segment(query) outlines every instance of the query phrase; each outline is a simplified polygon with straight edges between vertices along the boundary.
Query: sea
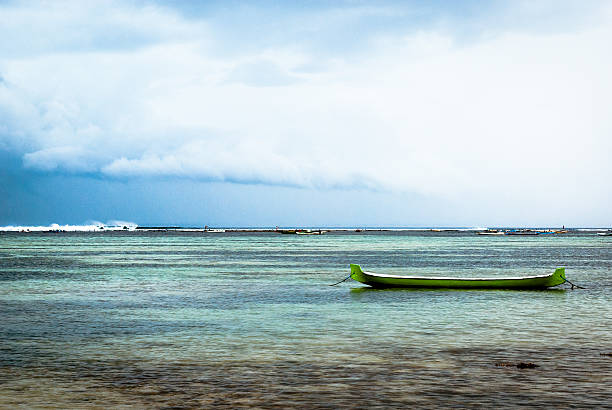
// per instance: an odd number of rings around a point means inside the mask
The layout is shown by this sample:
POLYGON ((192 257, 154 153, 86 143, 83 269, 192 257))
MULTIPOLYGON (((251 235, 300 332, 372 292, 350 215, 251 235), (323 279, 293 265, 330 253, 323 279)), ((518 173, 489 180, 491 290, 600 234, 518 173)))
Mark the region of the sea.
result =
POLYGON ((600 236, 588 231, 532 236, 481 236, 466 230, 345 230, 332 230, 322 235, 283 235, 273 232, 118 231, 100 232, 0 232, 0 408, 434 408, 546 407, 551 408, 612 408, 612 236, 600 236), (373 289, 349 279, 331 287, 349 275, 349 263, 359 263, 363 269, 379 273, 471 277, 524 276, 551 273, 556 267, 566 267, 566 277, 581 289, 565 284, 551 290, 523 291, 509 290, 373 289))

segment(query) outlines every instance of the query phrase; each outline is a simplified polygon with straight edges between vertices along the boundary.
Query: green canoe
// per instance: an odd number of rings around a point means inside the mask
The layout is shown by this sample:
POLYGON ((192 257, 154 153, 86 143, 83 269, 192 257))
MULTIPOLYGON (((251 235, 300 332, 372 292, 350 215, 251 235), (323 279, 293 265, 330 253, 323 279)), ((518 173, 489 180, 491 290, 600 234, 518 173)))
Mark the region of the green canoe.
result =
POLYGON ((351 278, 359 282, 378 288, 401 287, 436 288, 479 289, 542 289, 559 285, 566 282, 565 273, 565 268, 557 268, 554 273, 547 275, 506 278, 467 278, 433 277, 401 276, 364 272, 359 265, 351 264, 351 278))

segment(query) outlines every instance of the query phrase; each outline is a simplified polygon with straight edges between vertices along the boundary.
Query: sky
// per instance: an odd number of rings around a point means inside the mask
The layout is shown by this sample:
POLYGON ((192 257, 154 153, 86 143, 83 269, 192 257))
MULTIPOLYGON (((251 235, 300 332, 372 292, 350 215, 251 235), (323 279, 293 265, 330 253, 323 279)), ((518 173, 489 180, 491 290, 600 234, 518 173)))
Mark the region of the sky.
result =
POLYGON ((335 2, 223 1, 198 2, 178 1, 0 1, 0 225, 70 224, 117 220, 146 225, 273 226, 612 226, 612 108, 612 3, 605 1, 346 1, 335 2))

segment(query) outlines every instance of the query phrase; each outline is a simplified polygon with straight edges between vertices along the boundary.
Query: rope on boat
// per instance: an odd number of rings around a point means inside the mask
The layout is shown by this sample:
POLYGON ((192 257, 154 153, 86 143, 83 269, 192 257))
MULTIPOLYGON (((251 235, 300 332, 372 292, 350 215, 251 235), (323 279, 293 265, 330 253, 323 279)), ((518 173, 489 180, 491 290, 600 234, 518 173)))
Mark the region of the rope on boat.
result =
POLYGON ((585 288, 574 284, 570 281, 565 278, 564 278, 566 282, 568 282, 571 286, 572 291, 575 287, 579 289, 585 289, 585 288))
POLYGON ((329 285, 330 286, 334 286, 339 284, 351 278, 352 272, 351 275, 350 275, 344 279, 336 283, 329 285))

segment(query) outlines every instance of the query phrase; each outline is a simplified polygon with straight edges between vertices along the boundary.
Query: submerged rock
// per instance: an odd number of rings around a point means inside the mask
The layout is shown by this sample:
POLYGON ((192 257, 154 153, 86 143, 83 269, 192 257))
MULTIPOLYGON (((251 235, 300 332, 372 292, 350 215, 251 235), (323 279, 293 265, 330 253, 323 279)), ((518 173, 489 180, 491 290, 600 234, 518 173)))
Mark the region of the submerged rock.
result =
POLYGON ((520 369, 533 368, 539 367, 540 366, 531 362, 521 362, 517 363, 507 362, 499 362, 495 364, 498 367, 516 367, 520 369))
POLYGON ((520 369, 530 368, 534 368, 539 367, 539 366, 531 362, 526 363, 524 362, 519 362, 516 367, 520 369))

